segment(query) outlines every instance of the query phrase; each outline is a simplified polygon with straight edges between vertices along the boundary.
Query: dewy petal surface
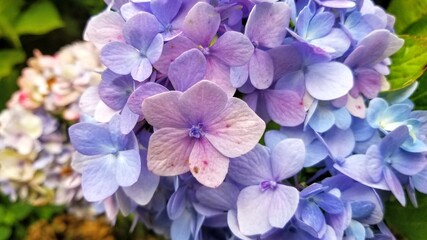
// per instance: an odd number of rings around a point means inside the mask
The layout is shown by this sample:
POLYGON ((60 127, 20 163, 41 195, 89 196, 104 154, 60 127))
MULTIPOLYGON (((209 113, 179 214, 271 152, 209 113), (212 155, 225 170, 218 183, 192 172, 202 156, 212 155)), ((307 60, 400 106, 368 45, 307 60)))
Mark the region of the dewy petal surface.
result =
POLYGON ((189 160, 190 164, 190 170, 195 178, 202 184, 206 186, 216 188, 223 182, 228 171, 229 163, 229 159, 216 150, 206 139, 202 138, 195 141, 193 149, 191 152, 189 160))
POLYGON ((189 159, 194 143, 188 135, 188 130, 186 129, 163 128, 154 132, 150 138, 149 142, 147 159, 148 169, 158 175, 163 176, 175 176, 189 171, 189 159))
POLYGON ((236 98, 230 98, 224 110, 219 116, 206 123, 207 128, 206 137, 218 151, 228 157, 238 157, 248 152, 255 147, 262 135, 265 129, 265 122, 254 113, 244 101, 236 98))

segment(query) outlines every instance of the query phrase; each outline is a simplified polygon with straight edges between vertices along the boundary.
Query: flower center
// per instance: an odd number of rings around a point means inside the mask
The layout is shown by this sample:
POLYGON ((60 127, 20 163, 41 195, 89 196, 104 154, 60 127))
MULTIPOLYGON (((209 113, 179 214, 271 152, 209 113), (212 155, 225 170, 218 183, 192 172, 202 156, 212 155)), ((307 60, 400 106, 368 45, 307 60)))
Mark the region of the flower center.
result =
POLYGON ((259 42, 257 41, 252 41, 253 46, 256 48, 259 46, 259 42))
POLYGON ((208 56, 210 52, 209 47, 206 47, 206 48, 201 45, 199 45, 198 48, 206 57, 207 54, 208 56))
POLYGON ((202 137, 205 133, 204 134, 203 127, 204 127, 202 123, 198 123, 197 125, 193 125, 190 130, 189 132, 189 136, 194 138, 198 138, 198 139, 202 137))
POLYGON ((277 187, 277 182, 275 181, 264 181, 260 183, 260 187, 263 192, 270 189, 271 190, 275 190, 277 187))

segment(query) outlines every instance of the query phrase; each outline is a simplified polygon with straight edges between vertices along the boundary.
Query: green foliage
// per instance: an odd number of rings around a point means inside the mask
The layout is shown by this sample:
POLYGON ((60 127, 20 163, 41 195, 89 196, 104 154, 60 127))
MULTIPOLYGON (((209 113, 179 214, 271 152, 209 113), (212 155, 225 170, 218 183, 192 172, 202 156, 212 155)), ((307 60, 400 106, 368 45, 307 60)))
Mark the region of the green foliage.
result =
POLYGON ((427 196, 423 194, 418 194, 418 208, 411 206, 402 207, 397 201, 391 202, 386 205, 386 214, 385 216, 387 224, 388 224, 393 232, 397 235, 398 239, 402 239, 415 240, 424 239, 427 235, 427 196))
POLYGON ((63 23, 59 14, 54 5, 48 1, 42 1, 31 4, 28 8, 24 9, 24 0, 4 1, 4 0, 0 2, 0 38, 5 37, 15 48, 19 48, 22 46, 18 35, 27 34, 44 34, 50 31, 63 26, 63 23))
POLYGON ((0 240, 5 240, 10 239, 11 235, 12 235, 12 231, 11 227, 5 226, 0 226, 0 240))
POLYGON ((390 68, 391 74, 387 77, 391 85, 391 90, 401 89, 410 85, 415 82, 418 78, 422 76, 427 67, 427 37, 421 37, 415 36, 405 35, 401 36, 405 41, 404 45, 397 53, 392 56, 392 61, 393 63, 390 68))
POLYGON ((413 94, 412 101, 413 101, 415 105, 415 109, 420 110, 427 110, 427 73, 423 73, 425 74, 419 79, 419 85, 417 91, 413 94))
MULTIPOLYGON (((417 25, 422 27, 423 21, 425 24, 425 18, 427 15, 427 1, 423 0, 393 0, 390 4, 389 9, 388 7, 388 12, 396 17, 396 22, 395 26, 396 32, 400 34, 404 34, 409 33, 407 31, 417 25)), ((414 33, 419 33, 418 31, 414 33)))
POLYGON ((0 98, 0 110, 4 108, 6 104, 6 103, 10 98, 12 93, 18 88, 16 82, 17 79, 19 75, 19 71, 15 69, 13 69, 11 73, 3 78, 0 77, 0 87, 1 91, 0 98))
POLYGON ((0 48, 0 88, 3 92, 0 96, 0 108, 1 110, 12 92, 16 87, 16 80, 19 71, 16 66, 23 63, 26 59, 26 55, 21 43, 20 35, 29 34, 41 35, 63 26, 63 22, 55 6, 50 1, 37 1, 30 4, 23 1, 25 0, 0 0, 0 41, 9 42, 10 46, 6 48, 0 48))
POLYGON ((10 202, 7 197, 0 195, 0 240, 13 239, 23 239, 26 235, 26 231, 27 227, 37 220, 42 219, 50 220, 56 215, 64 213, 65 208, 61 206, 53 206, 49 205, 38 207, 36 207, 24 202, 10 202))
POLYGON ((6 77, 7 76, 11 74, 14 66, 20 63, 25 61, 25 53, 23 50, 19 49, 0 49, 0 60, 1 58, 0 65, 0 78, 6 77))
POLYGON ((54 5, 50 2, 46 1, 38 2, 33 4, 24 12, 20 16, 17 20, 15 25, 16 31, 19 35, 26 34, 44 34, 50 31, 65 26, 59 14, 54 5))

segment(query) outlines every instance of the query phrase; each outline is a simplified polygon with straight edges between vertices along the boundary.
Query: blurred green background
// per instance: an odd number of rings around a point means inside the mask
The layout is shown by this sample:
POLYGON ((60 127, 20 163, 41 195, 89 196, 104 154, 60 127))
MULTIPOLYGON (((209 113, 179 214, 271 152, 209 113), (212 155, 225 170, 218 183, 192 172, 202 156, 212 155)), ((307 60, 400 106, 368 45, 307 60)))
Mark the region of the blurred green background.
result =
MULTIPOLYGON (((4 108, 5 103, 16 89, 16 80, 25 64, 27 59, 33 55, 33 50, 38 49, 44 54, 53 54, 65 45, 81 39, 85 25, 90 16, 102 11, 105 7, 103 0, 0 0, 0 110, 4 108)), ((393 57, 394 64, 392 68, 392 73, 389 77, 393 90, 398 90, 418 80, 420 84, 418 91, 414 94, 413 99, 419 109, 427 109, 427 75, 424 73, 427 67, 427 0, 376 0, 375 2, 397 17, 396 32, 406 39, 406 43, 403 49, 393 57)), ((48 206, 35 208, 25 203, 11 203, 4 197, 0 197, 0 239, 25 239, 29 225, 33 226, 30 230, 34 237, 41 236, 45 239, 56 231, 66 239, 82 239, 79 235, 64 237, 66 233, 54 228, 49 224, 75 221, 64 217, 64 208, 60 207, 48 206)), ((386 221, 400 239, 427 239, 427 197, 418 194, 419 204, 418 210, 411 206, 404 208, 394 201, 387 204, 386 209, 386 221)), ((130 219, 120 218, 115 228, 111 233, 117 239, 151 239, 140 225, 132 235, 128 232, 131 223, 130 219)), ((104 226, 101 219, 101 225, 89 225, 98 228, 104 226)))

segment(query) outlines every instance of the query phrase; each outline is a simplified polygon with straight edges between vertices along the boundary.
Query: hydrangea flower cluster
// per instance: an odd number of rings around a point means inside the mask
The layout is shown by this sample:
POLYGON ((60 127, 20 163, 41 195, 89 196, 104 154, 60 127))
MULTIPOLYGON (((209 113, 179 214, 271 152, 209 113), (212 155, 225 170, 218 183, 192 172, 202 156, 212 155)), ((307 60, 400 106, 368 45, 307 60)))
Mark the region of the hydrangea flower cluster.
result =
POLYGON ((95 72, 103 68, 99 58, 99 53, 95 46, 86 42, 78 42, 63 48, 55 56, 43 55, 35 50, 35 57, 29 60, 29 67, 24 69, 19 80, 20 89, 14 94, 8 104, 8 108, 0 112, 0 188, 3 194, 8 195, 12 201, 23 200, 35 205, 53 204, 65 205, 76 214, 86 215, 95 213, 90 204, 84 201, 80 185, 81 179, 80 175, 71 168, 71 160, 74 149, 69 142, 65 129, 70 125, 66 121, 79 119, 80 114, 78 110, 78 100, 83 91, 91 85, 98 84, 101 77, 95 72))
POLYGON ((72 165, 81 174, 83 194, 88 201, 103 202, 111 219, 115 218, 119 211, 126 215, 133 214, 156 232, 179 240, 196 239, 394 239, 393 235, 383 221, 384 211, 383 202, 393 195, 402 205, 406 205, 406 194, 416 206, 416 191, 427 193, 427 112, 413 110, 414 106, 408 99, 417 84, 385 99, 379 97, 380 91, 388 89, 389 57, 403 46, 403 42, 393 31, 394 18, 368 0, 225 0, 209 1, 190 0, 108 1, 109 7, 89 21, 84 36, 100 49, 101 60, 106 66, 101 83, 85 91, 80 104, 86 117, 69 129, 71 141, 76 150, 72 165))
POLYGON ((35 56, 28 60, 28 66, 23 70, 21 75, 18 80, 19 90, 15 93, 7 105, 11 108, 16 105, 20 105, 25 109, 32 111, 41 108, 45 109, 49 112, 59 115, 66 120, 71 121, 75 121, 79 119, 78 99, 89 86, 99 84, 100 78, 99 73, 105 69, 99 59, 98 51, 94 45, 89 43, 79 42, 63 48, 54 55, 44 55, 38 50, 33 51, 35 56))

